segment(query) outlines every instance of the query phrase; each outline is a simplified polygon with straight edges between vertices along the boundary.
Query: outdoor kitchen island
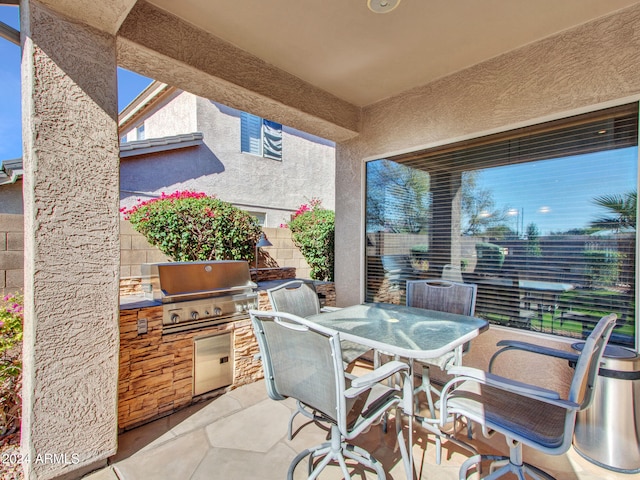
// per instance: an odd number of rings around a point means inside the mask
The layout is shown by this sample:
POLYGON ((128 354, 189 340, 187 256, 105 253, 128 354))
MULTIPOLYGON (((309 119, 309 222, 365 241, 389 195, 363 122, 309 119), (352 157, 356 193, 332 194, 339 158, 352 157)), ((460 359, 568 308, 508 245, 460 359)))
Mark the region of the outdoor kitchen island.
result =
MULTIPOLYGON (((261 362, 255 357, 259 350, 248 313, 249 308, 270 309, 265 289, 273 286, 274 282, 291 280, 295 273, 283 268, 283 278, 255 283, 244 277, 244 270, 240 269, 231 275, 234 285, 216 285, 207 296, 201 288, 190 286, 199 293, 176 302, 174 298, 154 299, 149 291, 142 294, 121 296, 120 307, 120 351, 118 405, 118 428, 122 432, 171 413, 199 400, 219 395, 245 384, 249 384, 263 377, 261 362)), ((335 295, 332 283, 322 282, 317 289, 327 304, 335 304, 335 295)), ((193 262, 202 267, 222 268, 229 267, 218 262, 193 262)), ((162 290, 171 292, 173 288, 167 281, 162 290)), ((171 269, 179 267, 176 262, 171 264, 171 269)), ((191 280, 194 275, 192 271, 188 276, 191 280)))

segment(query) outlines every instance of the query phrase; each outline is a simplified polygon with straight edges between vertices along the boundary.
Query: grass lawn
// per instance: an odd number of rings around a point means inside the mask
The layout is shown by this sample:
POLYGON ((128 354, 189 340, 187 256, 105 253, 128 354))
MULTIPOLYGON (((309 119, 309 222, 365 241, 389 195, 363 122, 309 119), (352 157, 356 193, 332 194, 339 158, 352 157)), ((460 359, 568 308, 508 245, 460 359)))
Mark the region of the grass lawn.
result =
POLYGON ((492 313, 478 314, 493 323, 525 328, 529 326, 531 330, 562 335, 567 337, 582 338, 588 334, 599 319, 610 313, 618 314, 619 322, 613 333, 613 342, 633 346, 635 335, 634 305, 629 295, 614 291, 603 289, 596 290, 576 289, 562 294, 558 300, 557 308, 555 312, 544 309, 541 319, 537 310, 531 318, 523 318, 492 313))

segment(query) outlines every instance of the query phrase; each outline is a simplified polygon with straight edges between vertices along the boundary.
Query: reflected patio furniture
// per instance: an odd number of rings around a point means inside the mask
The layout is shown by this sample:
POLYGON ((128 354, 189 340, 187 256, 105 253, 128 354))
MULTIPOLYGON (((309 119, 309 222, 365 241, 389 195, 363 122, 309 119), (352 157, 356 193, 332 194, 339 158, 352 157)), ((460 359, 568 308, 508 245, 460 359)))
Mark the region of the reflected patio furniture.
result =
POLYGON ((460 267, 449 264, 443 266, 442 279, 445 280, 460 283, 464 283, 462 275, 462 271, 460 267))
MULTIPOLYGON (((402 431, 403 396, 399 390, 381 385, 382 381, 393 375, 402 374, 406 376, 406 385, 410 385, 409 367, 406 363, 395 361, 360 377, 346 376, 341 358, 340 334, 334 330, 316 324, 306 319, 284 312, 250 310, 250 315, 261 353, 268 396, 276 401, 291 398, 314 409, 322 419, 330 424, 330 441, 302 451, 291 461, 287 478, 291 480, 296 466, 309 455, 309 479, 315 479, 331 461, 339 462, 344 478, 351 479, 344 457, 351 459, 376 471, 378 478, 385 479, 385 473, 381 464, 368 452, 362 448, 346 443, 376 424, 389 409, 396 408, 396 433, 407 473, 410 464, 402 431)), ((411 395, 410 388, 405 388, 409 402, 411 395)))
POLYGON ((385 276, 388 280, 390 289, 403 289, 406 281, 416 277, 415 273, 408 255, 384 255, 380 257, 385 276))
MULTIPOLYGON (((477 289, 476 284, 467 284, 435 279, 425 280, 407 281, 406 300, 407 306, 471 316, 474 314, 477 289)), ((430 359, 417 359, 422 368, 421 384, 414 391, 415 396, 421 391, 425 393, 429 407, 429 411, 432 419, 436 418, 435 406, 432 394, 440 395, 440 390, 432 385, 429 370, 430 366, 435 366, 445 371, 452 365, 461 364, 460 359, 453 351, 439 357, 430 359)), ((441 437, 436 436, 436 451, 437 464, 441 463, 441 437)), ((462 354, 468 352, 471 342, 466 342, 462 349, 462 354)), ((411 333, 415 336, 416 332, 417 325, 411 333)))
POLYGON ((583 351, 580 355, 548 348, 534 348, 525 342, 502 349, 499 353, 518 347, 533 353, 555 356, 575 363, 575 370, 567 399, 562 399, 557 392, 492 374, 481 370, 454 365, 449 372, 457 376, 446 384, 442 391, 441 404, 441 424, 454 415, 461 415, 480 424, 486 437, 497 432, 505 436, 509 449, 509 457, 486 455, 476 455, 466 460, 460 468, 460 478, 465 479, 469 470, 485 459, 492 462, 489 476, 484 478, 494 479, 511 472, 523 480, 525 474, 537 479, 554 479, 549 474, 523 461, 522 446, 527 445, 546 454, 557 455, 565 453, 571 446, 577 412, 588 408, 593 400, 600 362, 616 320, 615 313, 602 318, 586 341, 583 351))
POLYGON ((472 282, 478 285, 478 311, 508 318, 507 325, 511 325, 525 329, 532 329, 531 318, 537 318, 541 323, 546 309, 551 312, 553 330, 553 320, 557 315, 559 295, 576 288, 573 284, 568 283, 503 277, 475 276, 472 282))

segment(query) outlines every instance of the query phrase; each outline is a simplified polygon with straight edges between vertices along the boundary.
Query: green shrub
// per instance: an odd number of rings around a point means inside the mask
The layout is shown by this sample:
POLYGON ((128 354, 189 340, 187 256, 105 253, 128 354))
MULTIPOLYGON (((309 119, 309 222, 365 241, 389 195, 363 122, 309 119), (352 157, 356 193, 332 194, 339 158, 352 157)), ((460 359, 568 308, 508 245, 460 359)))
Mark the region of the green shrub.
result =
POLYGON ((11 294, 5 296, 0 303, 0 436, 19 430, 21 415, 21 383, 22 363, 21 359, 23 323, 23 297, 19 294, 11 294))
POLYGON ((312 279, 334 281, 334 248, 335 226, 335 215, 333 211, 322 208, 320 199, 312 199, 310 203, 302 205, 293 215, 287 226, 291 230, 293 242, 300 250, 311 270, 310 275, 312 279))
POLYGON ((176 261, 229 260, 253 261, 255 244, 261 233, 261 229, 256 218, 226 202, 203 193, 184 191, 177 191, 169 196, 164 194, 159 198, 141 202, 129 209, 120 209, 136 230, 144 235, 151 244, 176 261))

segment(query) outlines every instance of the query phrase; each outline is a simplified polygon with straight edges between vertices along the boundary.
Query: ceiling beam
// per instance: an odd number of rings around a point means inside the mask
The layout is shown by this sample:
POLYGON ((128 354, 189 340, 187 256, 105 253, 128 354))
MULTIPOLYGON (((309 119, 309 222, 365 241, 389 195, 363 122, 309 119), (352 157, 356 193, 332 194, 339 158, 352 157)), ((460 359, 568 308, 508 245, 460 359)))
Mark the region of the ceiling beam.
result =
POLYGON ((19 46, 21 45, 20 40, 20 32, 12 27, 0 21, 0 38, 3 38, 19 46))
POLYGON ((123 67, 197 95, 283 124, 337 142, 358 136, 361 112, 360 108, 306 82, 146 2, 138 2, 131 11, 118 32, 117 43, 118 64, 123 67))

